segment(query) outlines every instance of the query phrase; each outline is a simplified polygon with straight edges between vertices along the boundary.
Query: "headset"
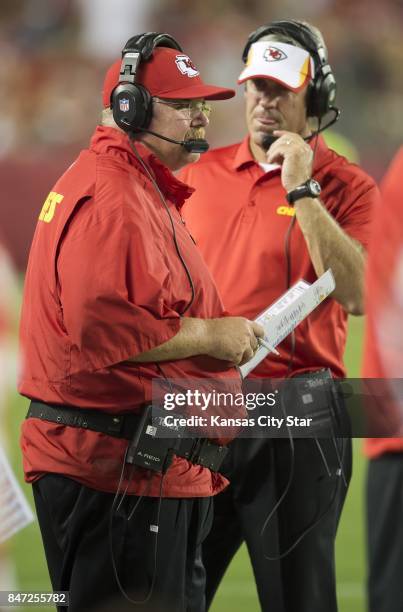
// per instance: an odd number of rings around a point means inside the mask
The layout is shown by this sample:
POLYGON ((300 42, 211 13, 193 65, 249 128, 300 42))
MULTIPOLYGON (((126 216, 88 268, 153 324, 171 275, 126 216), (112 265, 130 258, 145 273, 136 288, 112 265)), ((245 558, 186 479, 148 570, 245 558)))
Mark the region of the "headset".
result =
POLYGON ((122 60, 118 84, 111 93, 110 103, 115 123, 131 137, 137 132, 146 132, 166 141, 182 146, 190 153, 205 153, 209 148, 208 142, 202 138, 195 138, 180 141, 155 132, 148 129, 152 118, 152 97, 147 88, 136 82, 137 71, 141 61, 148 61, 156 47, 166 47, 178 50, 183 53, 183 49, 173 37, 165 33, 147 32, 131 38, 126 44, 122 52, 122 60))
POLYGON ((310 117, 316 117, 320 119, 330 111, 336 110, 334 106, 336 95, 336 81, 328 60, 327 52, 323 44, 319 41, 310 27, 296 20, 278 20, 262 26, 257 29, 250 34, 246 43, 242 56, 243 62, 246 63, 250 47, 254 43, 266 35, 273 34, 285 35, 291 38, 297 42, 313 56, 315 70, 315 74, 312 81, 309 85, 307 101, 307 115, 310 117))
POLYGON ((165 33, 147 32, 130 38, 122 51, 122 60, 118 84, 111 93, 111 107, 115 123, 126 132, 131 132, 148 129, 152 116, 152 96, 144 86, 136 82, 137 72, 141 62, 149 60, 156 47, 167 47, 183 52, 183 50, 177 41, 171 36, 165 33))

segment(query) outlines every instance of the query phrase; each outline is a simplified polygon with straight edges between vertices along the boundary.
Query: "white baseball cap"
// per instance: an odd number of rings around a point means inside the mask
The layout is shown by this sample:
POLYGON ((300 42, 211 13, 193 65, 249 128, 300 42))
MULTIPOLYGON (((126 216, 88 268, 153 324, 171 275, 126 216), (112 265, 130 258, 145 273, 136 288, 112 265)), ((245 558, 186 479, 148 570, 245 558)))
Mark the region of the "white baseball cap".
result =
POLYGON ((294 92, 300 91, 314 77, 314 65, 313 60, 308 51, 299 47, 287 43, 272 41, 257 41, 251 45, 248 55, 246 65, 239 77, 238 84, 242 83, 249 79, 256 78, 267 78, 278 82, 294 92))

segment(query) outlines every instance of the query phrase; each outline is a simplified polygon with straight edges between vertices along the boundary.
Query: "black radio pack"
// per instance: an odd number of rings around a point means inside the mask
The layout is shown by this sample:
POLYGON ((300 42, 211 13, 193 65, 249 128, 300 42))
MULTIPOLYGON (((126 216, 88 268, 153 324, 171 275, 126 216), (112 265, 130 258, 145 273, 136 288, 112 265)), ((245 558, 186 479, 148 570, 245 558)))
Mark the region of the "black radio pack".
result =
POLYGON ((179 448, 180 440, 184 433, 184 427, 168 426, 165 423, 166 411, 151 404, 146 404, 143 409, 143 413, 140 420, 135 434, 127 452, 126 461, 128 463, 158 472, 165 473, 172 462, 173 456, 179 448))
POLYGON ((288 379, 284 383, 282 392, 285 405, 293 407, 293 412, 300 417, 313 420, 308 433, 313 437, 322 437, 345 436, 349 433, 343 410, 344 403, 338 391, 336 382, 333 378, 329 369, 308 372, 288 379))
MULTIPOLYGON (((145 405, 135 433, 126 454, 126 463, 134 465, 157 472, 165 473, 171 464, 174 455, 184 458, 193 463, 207 468, 214 472, 218 471, 228 451, 228 448, 204 437, 199 437, 197 431, 175 424, 166 424, 167 411, 155 405, 145 405)), ((176 417, 184 417, 175 412, 176 417)))

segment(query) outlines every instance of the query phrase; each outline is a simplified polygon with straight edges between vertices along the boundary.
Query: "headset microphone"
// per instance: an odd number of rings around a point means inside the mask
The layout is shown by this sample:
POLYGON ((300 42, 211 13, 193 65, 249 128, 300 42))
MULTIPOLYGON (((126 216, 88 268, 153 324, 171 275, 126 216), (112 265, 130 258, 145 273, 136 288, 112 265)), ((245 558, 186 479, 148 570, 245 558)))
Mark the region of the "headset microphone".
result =
POLYGON ((267 151, 270 147, 278 138, 279 137, 276 137, 271 134, 267 134, 263 137, 262 142, 262 148, 267 151))
POLYGON ((189 152, 194 153, 199 153, 201 154, 207 152, 209 148, 209 143, 204 139, 189 139, 181 142, 182 146, 189 152))
MULTIPOLYGON (((333 105, 329 107, 329 112, 333 112, 334 114, 333 118, 328 121, 325 125, 321 126, 319 125, 318 129, 313 131, 309 136, 303 138, 306 142, 310 142, 313 138, 323 131, 337 122, 340 116, 341 112, 339 108, 333 105)), ((270 134, 268 134, 263 137, 262 144, 262 149, 268 150, 270 147, 278 138, 270 134)))
MULTIPOLYGON (((163 135, 157 133, 151 130, 140 127, 137 127, 135 131, 139 131, 151 134, 166 141, 183 146, 188 152, 193 153, 203 153, 209 150, 209 143, 204 139, 191 139, 179 141, 163 135)), ((121 120, 129 126, 129 122, 124 119, 121 120)))

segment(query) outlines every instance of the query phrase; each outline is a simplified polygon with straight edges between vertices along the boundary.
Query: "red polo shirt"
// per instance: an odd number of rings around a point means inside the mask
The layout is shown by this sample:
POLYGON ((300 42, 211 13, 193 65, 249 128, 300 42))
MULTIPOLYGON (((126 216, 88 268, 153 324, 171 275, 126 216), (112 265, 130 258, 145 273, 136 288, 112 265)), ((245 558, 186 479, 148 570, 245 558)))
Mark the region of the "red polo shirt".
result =
MULTIPOLYGON (((125 134, 113 128, 97 127, 88 150, 84 150, 53 188, 41 211, 31 249, 25 285, 21 324, 21 342, 24 364, 18 390, 25 396, 51 403, 103 410, 107 412, 132 412, 151 399, 151 381, 163 375, 155 364, 137 364, 126 360, 171 339, 180 329, 180 315, 192 297, 189 281, 175 249, 170 221, 155 188, 136 159, 125 134)), ((127 441, 91 431, 63 426, 37 419, 27 419, 22 426, 22 444, 26 481, 33 482, 46 472, 62 473, 98 490, 116 491, 127 441)), ((223 316, 223 307, 209 272, 181 220, 179 209, 192 190, 174 177, 171 172, 143 147, 137 146, 151 168, 173 216, 179 248, 190 271, 195 289, 195 299, 185 316, 206 318, 223 316)), ((164 480, 164 495, 174 497, 205 496, 219 492, 228 481, 206 469, 176 457, 164 480)), ((163 370, 167 378, 237 377, 235 369, 218 360, 202 356, 163 363, 163 370)), ((149 474, 141 469, 128 488, 131 493, 143 493, 149 474)), ((148 490, 150 495, 159 495, 159 479, 157 475, 148 490)))
MULTIPOLYGON (((402 313, 402 286, 401 277, 403 266, 403 209, 401 193, 401 179, 403 171, 403 148, 401 148, 392 163, 382 183, 382 206, 378 209, 374 220, 368 256, 366 291, 367 315, 363 367, 363 376, 370 378, 401 378, 403 374, 403 351, 401 337, 402 313)), ((369 438, 365 444, 366 453, 372 459, 386 452, 403 452, 403 438, 369 438)), ((389 414, 389 418, 399 411, 399 406, 393 402, 393 394, 390 389, 390 397, 386 392, 383 407, 389 414)))
MULTIPOLYGON (((280 177, 280 169, 265 173, 251 155, 248 137, 242 143, 214 150, 206 154, 195 164, 188 166, 180 172, 180 178, 196 189, 184 207, 184 218, 212 273, 226 308, 233 315, 242 315, 253 319, 286 290, 286 271, 285 238, 294 210, 286 201, 280 177)), ((320 136, 315 156, 314 176, 322 186, 322 202, 346 232, 361 243, 367 245, 372 206, 379 196, 375 182, 357 166, 329 149, 320 136)), ((343 361, 347 324, 347 312, 333 299, 328 299, 295 329, 296 345, 293 361, 293 372, 325 367, 329 367, 335 376, 345 376, 343 361)), ((291 270, 291 284, 301 279, 313 283, 316 277, 303 235, 297 222, 292 232, 290 248, 291 270)), ((287 372, 291 348, 289 337, 280 346, 280 356, 270 356, 253 372, 251 376, 268 377, 283 377, 287 372)))

